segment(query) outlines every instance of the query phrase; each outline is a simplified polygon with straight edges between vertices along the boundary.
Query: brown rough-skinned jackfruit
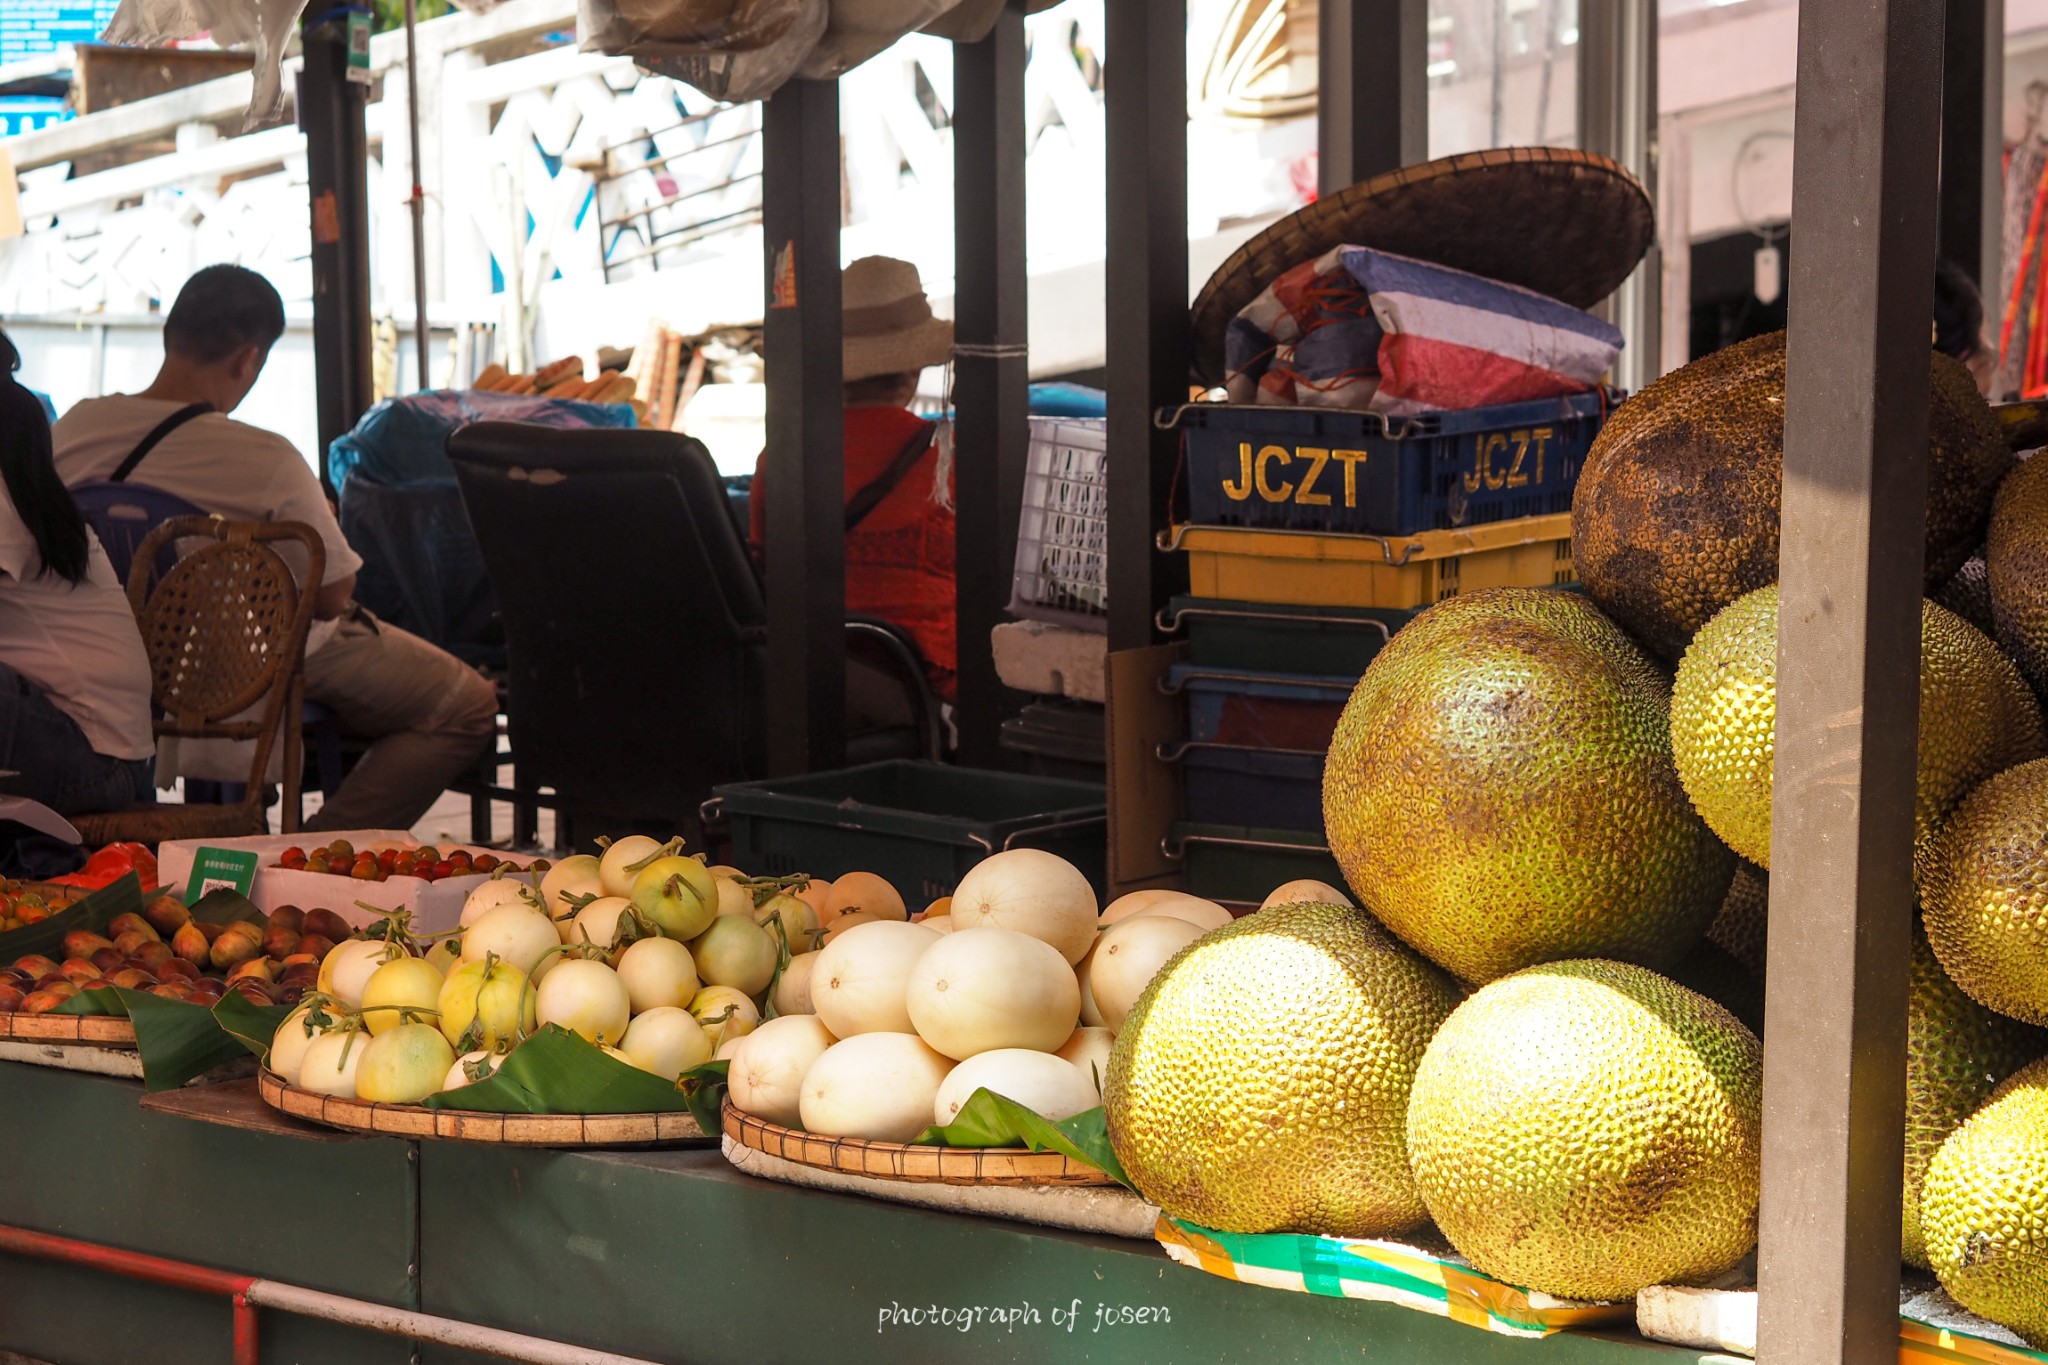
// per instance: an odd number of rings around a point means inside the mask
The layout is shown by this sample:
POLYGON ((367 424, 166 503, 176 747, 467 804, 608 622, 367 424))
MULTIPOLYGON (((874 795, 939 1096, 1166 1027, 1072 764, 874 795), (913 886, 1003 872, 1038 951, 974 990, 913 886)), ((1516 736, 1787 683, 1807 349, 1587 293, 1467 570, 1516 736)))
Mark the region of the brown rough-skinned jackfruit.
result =
POLYGON ((1767 968, 1768 908, 1768 874, 1747 860, 1738 862, 1736 872, 1721 908, 1707 930, 1707 939, 1732 956, 1761 981, 1767 968))
POLYGON ((1349 700, 1326 758, 1324 786, 1325 828, 1333 852, 1362 903, 1408 944, 1467 982, 1483 982, 1537 963, 1589 955, 1667 967, 1694 947, 1720 906, 1735 860, 1695 813, 1679 783, 1670 748, 1668 677, 1583 595, 1548 589, 1495 589, 1447 599, 1398 632, 1372 663, 1349 700))
POLYGON ((2013 657, 2039 697, 2048 698, 2048 455, 2037 455, 2011 474, 1999 489, 1992 513, 1986 557, 1991 609, 1999 641, 2013 657))
MULTIPOLYGON (((1573 498, 1574 560, 1579 577, 1596 602, 1656 655, 1675 662, 1697 630, 1734 599, 1777 580, 1785 366, 1784 335, 1779 333, 1747 341, 1700 359, 1658 380, 1616 410, 1589 452, 1573 498)), ((1931 351, 1929 490, 1925 566, 1929 590, 1946 583, 1980 543, 1993 496, 2014 461, 2000 428, 1963 365, 1931 351)))

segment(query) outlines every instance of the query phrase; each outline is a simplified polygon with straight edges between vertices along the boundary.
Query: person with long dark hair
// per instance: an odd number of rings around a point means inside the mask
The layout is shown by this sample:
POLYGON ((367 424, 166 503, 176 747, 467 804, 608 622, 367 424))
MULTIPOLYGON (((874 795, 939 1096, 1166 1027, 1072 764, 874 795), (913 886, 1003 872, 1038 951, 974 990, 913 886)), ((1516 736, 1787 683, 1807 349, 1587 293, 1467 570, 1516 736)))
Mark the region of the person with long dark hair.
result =
POLYGON ((149 798, 153 734, 150 712, 150 670, 134 616, 110 562, 54 468, 50 425, 41 402, 15 378, 21 359, 12 342, 0 332, 0 794, 33 798, 65 815, 112 809, 149 798))

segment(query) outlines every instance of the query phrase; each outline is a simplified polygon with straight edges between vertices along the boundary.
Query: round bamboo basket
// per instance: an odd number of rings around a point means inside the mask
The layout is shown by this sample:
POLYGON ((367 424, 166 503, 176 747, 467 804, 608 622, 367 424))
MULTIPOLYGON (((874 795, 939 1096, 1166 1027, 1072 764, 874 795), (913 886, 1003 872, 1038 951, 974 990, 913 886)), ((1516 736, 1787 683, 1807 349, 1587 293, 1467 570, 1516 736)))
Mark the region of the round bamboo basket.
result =
POLYGON ((724 1136, 736 1144, 797 1164, 844 1173, 916 1183, 1018 1186, 1106 1186, 1115 1184, 1105 1173, 1055 1152, 1035 1153, 1023 1148, 955 1148, 826 1137, 778 1125, 737 1110, 728 1099, 722 1117, 724 1136))
POLYGON ((413 1139, 436 1139, 534 1147, 637 1147, 709 1142, 710 1138, 687 1111, 650 1114, 585 1115, 533 1115, 438 1109, 423 1106, 385 1104, 322 1095, 291 1085, 266 1068, 258 1074, 260 1098, 286 1115, 357 1133, 413 1139))
POLYGON ((0 1013, 0 1040, 113 1049, 136 1049, 137 1041, 132 1022, 125 1017, 104 1015, 85 1015, 0 1013))

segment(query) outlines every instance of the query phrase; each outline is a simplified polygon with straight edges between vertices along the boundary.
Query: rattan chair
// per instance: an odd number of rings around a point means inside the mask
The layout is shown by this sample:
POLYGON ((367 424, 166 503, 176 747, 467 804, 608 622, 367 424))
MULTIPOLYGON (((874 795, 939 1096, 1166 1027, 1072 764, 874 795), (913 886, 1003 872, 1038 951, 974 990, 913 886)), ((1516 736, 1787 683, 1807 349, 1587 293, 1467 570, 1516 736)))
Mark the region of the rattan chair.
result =
POLYGON ((127 587, 151 666, 156 735, 254 741, 251 776, 242 800, 233 804, 142 804, 72 818, 84 842, 94 844, 240 836, 267 832, 264 790, 273 745, 284 739, 282 824, 287 833, 297 829, 301 774, 300 727, 282 720, 300 715, 304 648, 312 613, 313 593, 299 589, 290 568, 270 543, 295 542, 307 555, 306 583, 318 584, 324 573, 324 548, 316 531, 300 522, 231 522, 219 518, 183 517, 160 524, 136 550, 127 587), (160 550, 175 540, 185 552, 160 578, 153 572, 160 550), (255 719, 236 719, 254 709, 255 719))

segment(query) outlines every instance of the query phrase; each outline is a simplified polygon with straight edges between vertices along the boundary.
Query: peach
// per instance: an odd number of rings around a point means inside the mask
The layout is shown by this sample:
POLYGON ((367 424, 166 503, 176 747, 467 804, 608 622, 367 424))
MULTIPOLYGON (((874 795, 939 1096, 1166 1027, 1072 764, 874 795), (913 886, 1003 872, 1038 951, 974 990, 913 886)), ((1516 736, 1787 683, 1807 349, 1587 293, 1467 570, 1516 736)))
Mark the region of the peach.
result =
POLYGON ((165 964, 172 961, 179 961, 168 944, 159 941, 145 944, 132 956, 151 971, 157 971, 165 964))
POLYGON ((34 976, 40 976, 56 972, 59 965, 57 961, 45 955, 31 954, 19 958, 12 964, 14 968, 34 976))
POLYGON ((323 909, 313 909, 305 911, 301 931, 303 935, 325 938, 330 945, 343 941, 353 936, 353 930, 346 920, 331 910, 323 909))
POLYGON ((180 927, 175 932, 170 946, 174 955, 201 969, 208 965, 210 958, 210 941, 196 921, 180 927))
POLYGON ((97 949, 87 959, 104 974, 113 970, 127 960, 127 954, 117 947, 97 949))
POLYGON ((18 986, 10 983, 0 985, 0 1013, 11 1013, 20 1011, 29 994, 18 986))
POLYGON ((154 898, 144 907, 143 916, 160 935, 169 936, 191 921, 190 910, 174 896, 166 894, 154 898))
POLYGON ((224 969, 257 957, 262 951, 262 931, 252 924, 238 923, 229 927, 211 946, 210 961, 215 968, 224 969))
POLYGON ((161 939, 152 931, 131 931, 119 935, 114 945, 124 957, 133 955, 144 945, 150 943, 160 943, 161 939))
POLYGON ((318 962, 324 960, 326 956, 336 945, 336 941, 317 934, 307 933, 301 940, 299 947, 299 954, 310 955, 318 962))
POLYGON ((112 985, 132 990, 144 989, 158 984, 154 976, 142 968, 128 967, 117 970, 105 979, 112 985))
POLYGON ((131 912, 117 916, 108 926, 106 934, 114 939, 117 945, 123 936, 133 933, 139 933, 150 939, 160 939, 161 935, 157 931, 142 915, 131 912))
POLYGON ((67 995, 54 988, 46 991, 38 991, 28 996, 23 1000, 20 1012, 36 1014, 49 1013, 77 993, 74 986, 67 995))
POLYGON ((162 963, 156 964, 154 968, 162 982, 167 982, 174 978, 191 981, 197 981, 201 974, 199 968, 181 958, 172 957, 162 963))
POLYGON ((115 946, 112 940, 102 935, 80 930, 75 930, 66 934, 63 940, 64 957, 77 959, 88 958, 95 950, 115 946))
POLYGON ((287 929, 294 933, 304 933, 305 912, 295 906, 283 905, 273 910, 268 917, 268 927, 275 929, 287 929))
POLYGON ((281 961, 299 950, 303 935, 289 927, 272 924, 264 935, 262 945, 265 956, 281 961))
POLYGON ((226 987, 224 982, 218 978, 204 977, 192 984, 192 992, 195 999, 210 1003, 219 1000, 225 992, 226 987))
POLYGON ((86 983, 96 983, 103 977, 100 971, 92 962, 82 959, 71 959, 62 964, 59 970, 61 975, 67 980, 75 984, 86 983))
POLYGON ((166 999, 185 1001, 192 1001, 193 995, 189 986, 179 982, 177 983, 161 983, 147 988, 148 993, 166 999))
POLYGON ((230 984, 227 988, 240 994, 252 1003, 262 1006, 271 1006, 279 1003, 277 992, 270 982, 251 977, 245 977, 230 984))
POLYGON ((267 958, 259 957, 241 962, 229 970, 227 977, 229 983, 251 978, 267 982, 275 981, 277 974, 276 964, 267 958))

